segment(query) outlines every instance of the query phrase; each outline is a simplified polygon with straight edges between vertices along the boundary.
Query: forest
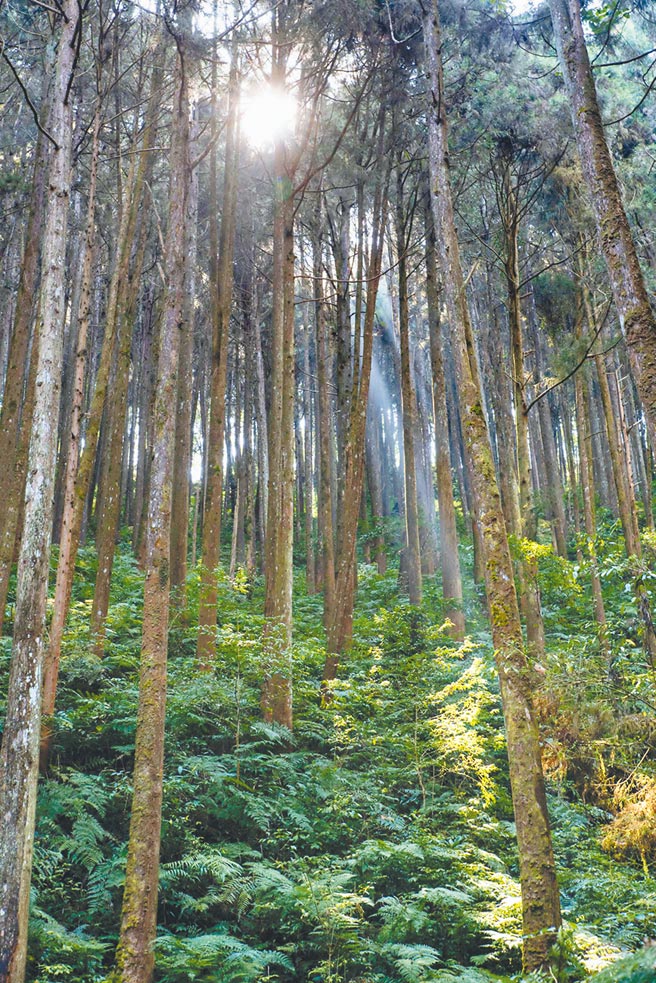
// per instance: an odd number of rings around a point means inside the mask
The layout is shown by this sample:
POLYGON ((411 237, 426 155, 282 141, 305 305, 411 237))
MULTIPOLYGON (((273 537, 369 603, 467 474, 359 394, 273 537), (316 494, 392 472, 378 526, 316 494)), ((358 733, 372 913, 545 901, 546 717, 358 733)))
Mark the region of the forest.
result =
POLYGON ((656 53, 656 3, 639 0, 0 0, 0 983, 656 983, 656 53))

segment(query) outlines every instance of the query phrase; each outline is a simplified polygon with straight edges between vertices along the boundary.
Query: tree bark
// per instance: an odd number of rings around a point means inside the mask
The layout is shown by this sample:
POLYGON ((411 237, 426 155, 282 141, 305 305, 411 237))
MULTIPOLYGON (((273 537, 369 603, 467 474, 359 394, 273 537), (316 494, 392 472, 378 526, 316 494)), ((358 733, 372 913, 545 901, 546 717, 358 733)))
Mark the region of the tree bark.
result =
MULTIPOLYGON (((148 122, 144 129, 141 155, 133 154, 127 179, 128 199, 123 205, 119 227, 115 268, 111 280, 107 304, 106 327, 84 439, 84 449, 81 454, 72 493, 65 498, 55 590, 54 609, 44 669, 44 715, 51 716, 54 711, 63 633, 71 595, 76 558, 81 538, 86 508, 92 486, 112 362, 117 339, 117 319, 115 315, 119 298, 119 283, 128 279, 129 263, 146 172, 148 158, 152 156, 148 151, 154 139, 154 120, 160 92, 161 72, 157 70, 153 74, 147 115, 148 122)), ((48 750, 44 747, 42 757, 48 750)))
POLYGON ((0 813, 4 830, 0 842, 0 983, 22 983, 25 976, 29 898, 33 852, 41 711, 41 690, 46 627, 45 623, 57 448, 57 428, 52 424, 58 415, 62 368, 65 306, 65 257, 71 172, 72 112, 69 96, 75 63, 75 38, 80 26, 80 8, 76 0, 64 0, 52 88, 50 132, 56 145, 51 149, 42 249, 42 272, 37 323, 38 356, 32 429, 29 446, 23 531, 18 564, 17 597, 6 713, 0 757, 0 813))
MULTIPOLYGON (((237 61, 234 53, 231 72, 220 240, 217 243, 216 148, 212 150, 210 161, 210 290, 212 317, 212 366, 210 388, 210 413, 207 455, 207 482, 203 515, 197 656, 200 667, 209 668, 215 648, 218 591, 217 586, 217 571, 220 561, 221 508, 223 489, 223 464, 226 410, 226 391, 230 319, 233 287, 233 264, 238 178, 238 104, 236 88, 237 61)), ((213 61, 213 121, 217 118, 216 93, 216 55, 213 61)))
MULTIPOLYGON (((273 237, 273 308, 271 334, 272 361, 271 378, 271 400, 268 425, 269 477, 267 500, 267 525, 265 545, 265 586, 264 675, 261 700, 264 718, 292 729, 292 610, 293 554, 294 428, 294 210, 294 197, 284 190, 275 206, 273 237)), ((274 172, 277 188, 287 179, 284 148, 279 142, 274 152, 274 172)), ((280 46, 276 53, 277 79, 285 82, 285 57, 280 46)))
MULTIPOLYGON (((375 191, 371 229, 371 245, 366 276, 367 288, 363 330, 362 356, 359 377, 354 380, 345 450, 343 488, 340 504, 340 520, 336 553, 335 582, 335 600, 330 621, 327 625, 327 655, 324 670, 324 683, 335 679, 340 657, 350 644, 355 591, 356 536, 364 478, 366 421, 373 351, 376 304, 381 276, 389 178, 388 172, 380 177, 375 191)), ((384 133, 384 121, 381 114, 379 125, 379 150, 382 156, 384 133)))
POLYGON ((441 336, 439 288, 436 255, 436 245, 432 215, 428 207, 426 218, 427 253, 426 258, 426 289, 428 309, 432 381, 433 410, 435 429, 436 461, 436 476, 439 512, 440 552, 443 597, 445 602, 445 615, 453 623, 453 636, 460 640, 464 637, 465 623, 462 601, 463 597, 451 467, 447 400, 441 336))
MULTIPOLYGON (((78 325, 71 414, 69 423, 70 431, 68 451, 63 487, 64 502, 69 502, 74 497, 75 481, 78 465, 85 380, 88 358, 88 338, 91 314, 91 295, 96 228, 95 218, 96 208, 96 189, 102 115, 100 100, 97 105, 94 118, 86 226, 82 263, 82 272, 79 298, 78 325)), ((46 767, 51 735, 48 719, 54 712, 56 685, 56 677, 50 672, 45 672, 42 699, 42 713, 44 720, 42 728, 40 757, 42 769, 46 767)), ((67 613, 68 600, 60 594, 56 595, 50 629, 49 648, 46 663, 50 660, 53 643, 58 645, 62 635, 67 613)), ((63 523, 60 538, 60 562, 66 562, 65 552, 68 547, 70 526, 63 523)))
POLYGON ((591 65, 585 41, 579 0, 549 0, 551 14, 559 60, 567 91, 582 170, 594 211, 598 235, 638 391, 645 411, 652 447, 656 447, 656 318, 650 302, 603 127, 591 65))
POLYGON ((184 36, 177 36, 176 86, 171 139, 171 168, 169 217, 165 246, 165 278, 167 287, 161 315, 159 357, 153 416, 153 448, 146 541, 144 608, 132 804, 125 885, 113 983, 149 983, 153 975, 159 868, 170 587, 170 535, 175 427, 175 414, 170 413, 176 402, 181 326, 183 315, 187 207, 191 176, 189 157, 189 101, 184 36))
POLYGON ((588 402, 587 381, 580 371, 575 377, 576 412, 581 480, 583 496, 585 531, 586 535, 595 618, 598 626, 600 646, 607 656, 609 652, 606 636, 606 621, 605 610, 598 570, 595 544, 596 526, 594 495, 594 484, 591 459, 592 455, 588 402))
POLYGON ((414 433, 416 424, 416 399, 411 375, 407 270, 406 258, 408 233, 403 198, 403 179, 400 160, 396 162, 396 244, 398 267, 400 358, 405 490, 406 566, 409 602, 413 605, 421 605, 422 593, 422 580, 414 433))
MULTIPOLYGON (((185 253, 185 291, 178 382, 171 532, 171 584, 174 604, 180 609, 184 607, 188 556, 192 439, 193 359, 195 312, 198 206, 198 174, 196 169, 192 175, 188 204, 187 227, 187 239, 185 253)), ((192 145, 196 144, 192 134, 192 145)))
POLYGON ((313 408, 312 399, 310 346, 311 334, 308 320, 305 326, 304 353, 303 413, 305 422, 304 437, 304 482, 305 526, 304 531, 306 566, 306 586, 309 594, 314 594, 316 590, 316 582, 314 538, 313 502, 314 498, 312 438, 313 434, 313 408))
MULTIPOLYGON (((9 347, 7 370, 0 415, 0 461, 4 462, 0 477, 0 499, 4 506, 0 513, 0 635, 2 634, 11 570, 14 557, 25 478, 26 449, 29 443, 31 416, 26 405, 21 406, 24 386, 27 378, 28 400, 32 403, 29 366, 38 359, 37 344, 32 345, 31 359, 28 359, 32 334, 34 298, 38 290, 40 248, 45 212, 45 193, 51 144, 40 130, 37 139, 29 213, 25 235, 25 244, 17 293, 12 335, 9 347), (27 435, 20 441, 21 432, 27 435)), ((48 126, 48 94, 44 84, 44 98, 43 123, 48 126)))
POLYGON ((441 56, 441 40, 437 0, 422 0, 426 68, 429 82, 429 172, 431 180, 431 201, 445 287, 460 400, 463 431, 471 464, 472 489, 477 505, 477 520, 481 528, 485 559, 486 585, 506 729, 511 785, 518 841, 523 918, 523 962, 527 972, 546 965, 561 918, 537 727, 532 705, 530 673, 524 650, 511 559, 487 430, 482 410, 480 392, 468 327, 469 317, 452 203, 448 157, 447 124, 441 56))
POLYGON ((317 192, 313 234, 313 269, 315 302, 314 307, 315 321, 318 394, 318 421, 320 461, 319 515, 322 549, 322 575, 324 595, 324 625, 328 625, 332 619, 335 600, 335 574, 333 504, 331 475, 333 470, 332 413, 329 389, 329 353, 324 300, 322 256, 322 193, 320 187, 317 192))

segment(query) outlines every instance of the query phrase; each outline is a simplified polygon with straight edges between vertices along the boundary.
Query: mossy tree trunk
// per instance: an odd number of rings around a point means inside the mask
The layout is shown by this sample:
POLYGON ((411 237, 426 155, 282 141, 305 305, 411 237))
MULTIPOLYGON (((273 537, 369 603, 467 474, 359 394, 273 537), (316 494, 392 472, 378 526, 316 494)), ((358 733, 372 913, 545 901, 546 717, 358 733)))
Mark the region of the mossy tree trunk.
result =
POLYGON ((57 450, 57 428, 52 423, 58 417, 61 383, 65 321, 65 263, 71 172, 72 114, 70 97, 81 11, 76 0, 66 0, 62 7, 51 98, 50 131, 54 144, 50 153, 42 248, 42 271, 36 331, 38 349, 33 417, 28 456, 23 531, 18 563, 17 595, 6 711, 0 755, 0 813, 3 822, 0 843, 0 983, 22 983, 25 975, 29 902, 34 836, 41 713, 41 693, 46 626, 46 610, 57 450))
POLYGON ((164 271, 167 286, 161 313, 159 355, 153 414, 153 444, 145 554, 144 618, 143 623, 132 803, 126 875, 115 969, 111 979, 117 983, 149 983, 153 975, 159 868, 170 587, 170 539, 175 421, 171 409, 176 403, 181 321, 184 315, 184 282, 187 206, 191 177, 189 157, 189 103, 185 39, 180 28, 176 28, 176 78, 170 153, 171 166, 169 219, 165 245, 164 271))
POLYGON ((276 200, 273 235, 273 288, 271 397, 268 426, 269 476, 265 552, 265 591, 264 676, 262 690, 262 706, 265 719, 292 728, 292 597, 293 575, 294 423, 295 367, 294 334, 294 199, 286 188, 290 183, 286 173, 283 146, 277 146, 275 153, 276 188, 280 197, 276 200))
POLYGON ((581 18, 580 0, 549 0, 549 4, 560 65, 567 90, 581 165, 595 215, 597 231, 636 383, 646 416, 652 447, 656 447, 656 317, 650 303, 609 148, 606 140, 581 18))
POLYGON ((527 972, 547 965, 552 944, 561 921, 559 899, 542 768, 538 731, 532 705, 530 670, 525 656, 511 560, 497 481, 482 405, 469 324, 469 315, 454 218, 448 158, 447 123, 441 55, 441 38, 437 0, 422 0, 426 66, 429 84, 428 134, 431 199, 451 329, 464 437, 471 466, 472 491, 483 544, 486 586, 506 730, 511 786, 518 842, 523 920, 523 962, 527 972))

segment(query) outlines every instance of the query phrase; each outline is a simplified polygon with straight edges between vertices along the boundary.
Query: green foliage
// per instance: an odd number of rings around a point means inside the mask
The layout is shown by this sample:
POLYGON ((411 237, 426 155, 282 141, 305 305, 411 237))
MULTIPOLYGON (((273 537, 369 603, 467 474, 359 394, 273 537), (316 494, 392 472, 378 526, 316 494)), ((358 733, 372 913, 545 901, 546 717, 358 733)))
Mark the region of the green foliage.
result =
POLYGON ((164 983, 238 983, 249 983, 266 979, 271 980, 277 978, 270 973, 277 968, 291 969, 290 960, 280 952, 257 949, 234 937, 224 930, 198 936, 180 938, 172 934, 160 935, 157 944, 157 962, 160 980, 164 983))
MULTIPOLYGON (((483 983, 520 970, 521 918, 516 849, 498 686, 490 641, 473 593, 466 602, 471 636, 456 645, 442 623, 439 579, 427 582, 421 609, 399 603, 395 570, 382 577, 362 566, 353 649, 327 708, 317 698, 324 654, 320 598, 306 596, 301 574, 295 590, 295 733, 260 721, 262 585, 220 580, 215 672, 198 672, 194 659, 193 609, 197 603, 197 571, 188 578, 189 609, 178 617, 171 630, 157 960, 157 983, 278 980, 341 983, 483 983)), ((567 925, 553 954, 557 983, 575 983, 656 931, 652 853, 619 846, 651 788, 650 730, 639 701, 645 693, 638 646, 615 640, 611 676, 586 611, 587 571, 555 557, 549 547, 520 544, 535 551, 551 640, 536 696, 551 783, 550 806, 567 925)), ((92 557, 85 551, 64 645, 52 767, 39 789, 30 979, 97 983, 109 971, 117 932, 128 828, 140 627, 141 577, 123 546, 112 590, 110 644, 102 662, 93 655, 87 626, 92 557)), ((611 526, 600 536, 599 553, 611 585, 626 574, 611 526)), ((631 602, 621 597, 609 602, 609 620, 618 627, 631 602)))
POLYGON ((652 983, 656 976, 656 949, 651 945, 641 951, 616 962, 606 969, 592 978, 594 983, 652 983))

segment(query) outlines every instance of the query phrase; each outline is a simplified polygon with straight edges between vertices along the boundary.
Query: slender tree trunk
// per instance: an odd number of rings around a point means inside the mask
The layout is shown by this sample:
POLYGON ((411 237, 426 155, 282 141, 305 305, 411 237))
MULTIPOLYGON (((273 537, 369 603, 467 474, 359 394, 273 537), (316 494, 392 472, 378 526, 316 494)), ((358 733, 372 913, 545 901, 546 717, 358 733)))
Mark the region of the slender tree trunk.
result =
MULTIPOLYGON (((517 473, 520 525, 510 530, 517 538, 534 541, 537 536, 537 522, 533 502, 529 440, 529 428, 524 377, 525 371, 521 303, 520 295, 519 230, 516 219, 517 205, 507 168, 504 177, 504 195, 502 209, 502 221, 504 229, 505 261, 504 266, 508 301, 513 387, 513 398, 515 409, 515 433, 517 457, 517 473)), ((525 618, 529 651, 538 659, 544 656, 545 640, 537 573, 537 562, 524 556, 519 561, 519 579, 521 607, 525 618)))
MULTIPOLYGON (((33 299, 38 293, 39 262, 46 201, 45 194, 50 152, 50 145, 43 132, 38 132, 29 212, 25 236, 25 244, 17 293, 12 333, 9 348, 6 378, 0 415, 0 460, 3 464, 0 474, 0 500, 3 504, 0 514, 0 636, 2 632, 12 565, 14 557, 25 481, 26 448, 29 444, 31 415, 22 400, 24 387, 27 379, 27 399, 32 406, 33 398, 29 367, 38 357, 36 335, 30 352, 34 307, 33 299), (22 454, 19 447, 21 431, 25 434, 22 454)), ((44 123, 48 125, 48 98, 44 87, 44 123)))
POLYGON ((443 597, 445 602, 445 615, 453 624, 453 634, 456 639, 464 638, 465 623, 462 605, 462 587, 450 456, 448 414, 440 321, 440 307, 435 238, 432 217, 428 209, 426 218, 427 234, 426 281, 432 374, 433 413, 435 422, 436 476, 439 512, 440 552, 443 597))
MULTIPOLYGON (((54 612, 44 670, 44 715, 51 716, 54 710, 63 632, 71 594, 76 559, 82 534, 85 512, 95 475, 100 434, 116 340, 116 307, 118 303, 119 282, 128 280, 129 262, 146 173, 148 150, 154 139, 154 118, 159 99, 161 75, 157 70, 153 75, 148 111, 148 123, 145 127, 139 164, 137 168, 137 153, 132 156, 127 183, 129 200, 124 203, 120 220, 115 267, 110 286, 107 306, 106 327, 89 415, 84 437, 84 447, 76 474, 73 493, 65 499, 55 591, 54 612)), ((48 750, 44 746, 41 758, 48 750)))
MULTIPOLYGON (((99 100, 94 118, 86 227, 82 263, 82 273, 79 298, 77 349, 74 373, 68 454, 63 485, 64 502, 70 502, 74 497, 80 442, 85 380, 88 358, 88 338, 91 313, 91 294, 96 231, 95 226, 97 172, 100 145, 101 107, 99 100)), ((47 719, 54 713, 56 677, 47 671, 44 675, 42 703, 42 712, 44 719, 41 738, 41 766, 46 766, 51 734, 47 719)), ((67 613, 68 599, 59 594, 55 600, 50 630, 49 649, 52 650, 53 638, 58 645, 62 636, 67 613)), ((69 546, 70 524, 63 522, 60 539, 60 562, 66 562, 66 552, 69 546)), ((47 654, 46 665, 50 659, 50 653, 47 654)))
MULTIPOLYGON (((340 521, 336 554, 335 597, 331 620, 327 625, 327 655, 324 671, 324 681, 328 682, 335 679, 340 657, 350 644, 355 587, 354 573, 356 554, 356 536, 364 476, 366 420, 372 364, 376 303, 381 275, 389 177, 388 173, 380 176, 375 193, 371 229, 371 243, 367 275, 367 290, 364 319, 362 355, 359 376, 354 382, 345 452, 343 490, 340 505, 340 521)), ((383 118, 379 123, 379 148, 382 156, 384 133, 383 118)))
POLYGON ((22 983, 25 977, 29 899, 32 864, 38 770, 43 658, 45 646, 45 626, 58 430, 53 424, 58 415, 62 367, 65 305, 65 259, 71 168, 72 113, 69 99, 75 60, 75 38, 80 26, 80 8, 76 0, 64 0, 52 89, 49 129, 56 146, 51 149, 42 248, 42 272, 36 333, 38 352, 32 431, 29 445, 24 522, 18 565, 17 597, 6 712, 0 755, 0 812, 3 830, 0 844, 0 983, 22 983))
MULTIPOLYGON (((210 289, 212 316, 212 367, 210 389, 210 415, 207 454, 207 482, 203 517, 197 658, 201 667, 209 668, 215 648, 218 591, 217 586, 217 571, 220 561, 221 506, 223 490, 223 464, 226 410, 226 391, 230 319, 233 287, 233 264, 238 178, 238 105, 236 89, 237 61, 234 53, 231 74, 220 241, 218 243, 216 185, 216 146, 212 149, 210 163, 210 289)), ((213 61, 213 119, 217 118, 216 54, 213 61)))
MULTIPOLYGON (((577 557, 581 563, 582 557, 579 544, 582 526, 581 522, 579 492, 579 485, 574 458, 574 444, 571 426, 565 425, 563 429, 566 455, 570 497, 574 521, 574 525, 577 542, 577 557)), ((571 414, 565 395, 561 392, 560 400, 564 418, 569 421, 571 414)))
POLYGON ((312 440, 313 430, 312 393, 310 367, 310 341, 311 335, 309 322, 306 322, 305 333, 304 363, 303 407, 305 421, 304 440, 304 463, 305 469, 304 480, 305 522, 304 536, 305 540, 306 568, 306 578, 307 590, 309 594, 315 594, 316 586, 314 542, 313 501, 314 497, 312 440))
POLYGON ((526 971, 547 965, 549 950, 561 921, 559 900, 542 769, 538 731, 532 706, 530 672, 525 656, 511 560, 487 430, 481 404, 480 392, 468 328, 469 317, 452 204, 448 156, 447 124, 441 56, 441 41, 437 0, 423 1, 423 26, 430 99, 428 122, 431 201, 445 287, 460 400, 463 430, 471 463, 473 492, 477 502, 477 519, 481 529, 486 563, 486 585, 506 729, 510 775, 518 843, 523 915, 523 956, 526 971))
POLYGON ((256 405, 258 480, 259 489, 258 500, 258 519, 260 534, 262 568, 265 569, 265 556, 264 543, 266 539, 267 517, 267 494, 269 475, 268 435, 263 351, 259 320, 257 316, 253 320, 253 332, 255 345, 256 373, 257 382, 256 391, 256 405))
MULTIPOLYGON (((641 547, 634 500, 631 504, 629 497, 632 491, 630 475, 626 466, 626 460, 619 443, 619 437, 603 355, 596 353, 594 358, 597 375, 612 468, 613 479, 617 498, 619 515, 624 535, 627 556, 641 556, 641 547)), ((581 287, 584 309, 590 330, 596 331, 596 320, 587 288, 582 283, 581 287)))
MULTIPOLYGON (((261 700, 265 719, 292 728, 292 597, 293 575, 294 419, 295 380, 294 375, 294 197, 284 190, 276 201, 273 234, 273 307, 271 333, 272 364, 271 375, 271 400, 268 424, 269 475, 265 556, 265 625, 263 642, 264 674, 261 700)), ((286 167, 284 145, 279 142, 274 151, 274 177, 277 189, 291 183, 286 167)), ((284 87, 286 71, 286 48, 277 41, 274 53, 274 81, 284 87)))
POLYGON ((646 415, 652 446, 656 448, 656 317, 650 303, 603 127, 589 55, 586 47, 579 0, 549 0, 557 50, 569 99, 572 119, 583 173, 594 211, 598 235, 637 387, 646 415))
POLYGON ((154 384, 153 379, 154 348, 153 341, 153 312, 154 302, 151 292, 147 293, 148 302, 144 305, 146 309, 143 313, 141 347, 138 412, 139 416, 139 437, 137 451, 137 465, 134 498, 134 522, 132 542, 134 552, 138 557, 141 550, 146 509, 145 500, 148 466, 148 456, 147 451, 150 426, 150 414, 151 398, 154 384))
POLYGON ((401 391, 405 488, 406 564, 409 600, 412 605, 421 605, 422 591, 422 580, 414 433, 416 425, 416 403, 413 382, 411 376, 409 311, 408 306, 407 264, 406 259, 408 234, 403 199, 403 179, 399 160, 396 167, 396 242, 398 266, 400 355, 401 369, 401 391))
POLYGON ((333 504, 331 475, 333 470, 332 413, 329 389, 329 356, 323 284, 322 249, 322 193, 318 188, 314 222, 313 257, 313 269, 315 300, 316 353, 317 357, 318 403, 320 459, 319 520, 322 545, 322 563, 324 598, 324 625, 328 625, 332 619, 335 600, 335 574, 333 504))
POLYGON ((178 381, 171 532, 171 585, 175 606, 183 609, 185 601, 185 586, 187 574, 192 437, 193 360, 195 309, 198 205, 198 174, 196 169, 192 175, 188 204, 187 227, 187 239, 185 253, 185 296, 178 381))
MULTIPOLYGON (((120 521, 121 499, 121 475, 125 438, 133 331, 146 241, 146 223, 142 220, 134 263, 126 279, 119 284, 115 316, 118 323, 118 346, 113 383, 111 387, 111 400, 105 408, 108 415, 107 447, 100 502, 97 508, 96 541, 98 563, 90 621, 95 650, 99 657, 103 656, 105 637, 104 626, 108 611, 112 571, 120 521)), ((152 155, 148 154, 147 163, 152 163, 152 155)))
POLYGON ((151 471, 145 565, 144 607, 132 805, 125 885, 113 983, 149 983, 153 973, 158 890, 170 587, 170 543, 175 417, 171 412, 176 402, 181 325, 183 317, 187 207, 191 176, 189 157, 189 107, 184 40, 179 35, 171 144, 170 210, 165 247, 165 275, 167 287, 161 315, 159 357, 153 416, 153 462, 151 471))
POLYGON ((583 496, 585 530, 587 542, 593 600, 596 620, 599 630, 600 647, 608 656, 608 643, 606 637, 606 621, 605 610, 598 570, 595 542, 596 530, 594 491, 591 456, 592 455, 588 406, 587 382, 579 371, 575 378, 576 410, 581 481, 583 496))
MULTIPOLYGON (((366 463, 367 483, 371 502, 372 514, 375 526, 381 529, 384 515, 381 473, 381 459, 380 420, 381 408, 372 397, 370 392, 370 406, 368 410, 366 440, 366 463)), ((387 560, 384 535, 379 531, 373 540, 374 557, 379 575, 385 574, 387 567, 387 560)))
MULTIPOLYGON (((554 423, 549 395, 541 397, 537 405, 545 460, 549 510, 552 520, 553 536, 558 554, 562 557, 567 558, 567 525, 564 506, 564 496, 554 433, 554 423)), ((534 298, 531 291, 531 312, 530 321, 534 351, 534 380, 537 386, 541 383, 543 373, 542 368, 543 364, 542 341, 536 315, 534 298)))

